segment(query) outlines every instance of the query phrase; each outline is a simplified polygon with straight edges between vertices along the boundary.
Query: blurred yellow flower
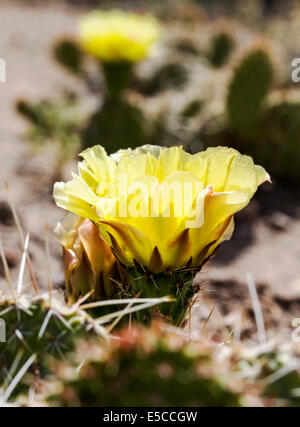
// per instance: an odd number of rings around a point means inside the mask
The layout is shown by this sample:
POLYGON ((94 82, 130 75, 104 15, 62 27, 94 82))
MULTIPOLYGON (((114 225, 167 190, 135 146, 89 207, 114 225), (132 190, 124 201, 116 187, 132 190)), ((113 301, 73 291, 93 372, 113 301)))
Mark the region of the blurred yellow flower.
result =
POLYGON ((134 150, 121 150, 109 157, 101 146, 94 146, 81 154, 84 160, 79 163, 79 175, 73 175, 73 179, 66 183, 56 183, 54 189, 54 197, 58 206, 89 219, 97 224, 102 235, 119 259, 126 265, 132 266, 137 262, 156 274, 166 270, 175 270, 186 266, 199 267, 211 256, 222 241, 230 238, 233 230, 233 215, 247 205, 261 183, 270 178, 263 168, 254 164, 252 158, 241 154, 236 150, 225 147, 210 148, 194 155, 188 154, 180 147, 170 147, 144 146, 134 150))
POLYGON ((58 223, 55 229, 55 234, 63 249, 64 266, 67 296, 70 301, 74 301, 80 297, 85 295, 92 290, 94 291, 92 299, 103 299, 111 296, 113 284, 110 280, 116 260, 109 246, 102 238, 95 224, 91 221, 87 219, 79 217, 73 214, 68 214, 62 221, 58 223))
POLYGON ((112 10, 110 11, 95 11, 91 12, 81 19, 79 29, 80 36, 82 45, 87 52, 105 62, 135 62, 140 60, 147 56, 151 47, 158 37, 159 33, 159 25, 155 18, 149 15, 141 15, 124 12, 120 10, 112 10))

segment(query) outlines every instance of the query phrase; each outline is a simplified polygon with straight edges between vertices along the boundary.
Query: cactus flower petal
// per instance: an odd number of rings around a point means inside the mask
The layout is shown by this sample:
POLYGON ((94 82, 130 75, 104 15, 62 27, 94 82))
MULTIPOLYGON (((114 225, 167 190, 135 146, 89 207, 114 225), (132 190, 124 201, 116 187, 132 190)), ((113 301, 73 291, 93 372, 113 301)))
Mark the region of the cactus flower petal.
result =
POLYGON ((242 155, 236 150, 225 147, 210 148, 194 155, 188 154, 180 147, 167 148, 152 146, 146 146, 133 150, 121 150, 109 157, 101 147, 97 146, 83 152, 84 161, 79 165, 79 175, 74 175, 72 180, 66 183, 55 183, 54 198, 59 206, 93 221, 98 227, 102 236, 122 263, 132 266, 137 262, 156 274, 165 270, 175 270, 190 265, 198 268, 211 256, 222 241, 230 238, 233 230, 233 216, 248 204, 260 184, 270 179, 266 171, 260 166, 255 165, 251 157, 242 155))
POLYGON ((82 18, 80 22, 79 33, 83 48, 89 53, 104 62, 135 62, 140 60, 147 56, 151 47, 158 37, 159 33, 159 25, 155 18, 149 15, 144 16, 119 10, 112 10, 110 11, 93 11, 82 18))
POLYGON ((94 298, 99 298, 100 294, 112 292, 109 288, 112 284, 110 279, 116 260, 109 246, 101 236, 98 229, 93 222, 87 219, 81 218, 72 214, 68 214, 63 221, 57 224, 55 231, 56 237, 63 247, 64 257, 64 264, 67 293, 69 300, 73 300, 80 296, 84 295, 93 289, 94 291, 94 298))

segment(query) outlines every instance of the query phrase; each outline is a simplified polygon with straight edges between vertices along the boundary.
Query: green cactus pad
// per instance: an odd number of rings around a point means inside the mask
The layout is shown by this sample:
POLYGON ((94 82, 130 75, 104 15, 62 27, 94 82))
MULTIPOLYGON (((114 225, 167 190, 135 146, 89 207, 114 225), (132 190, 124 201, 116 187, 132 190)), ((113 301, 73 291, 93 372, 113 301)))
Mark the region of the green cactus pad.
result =
POLYGON ((242 136, 246 136, 251 135, 261 116, 261 111, 264 99, 271 87, 273 75, 273 67, 268 53, 262 49, 255 49, 246 55, 237 67, 229 86, 226 103, 227 111, 232 128, 242 136))

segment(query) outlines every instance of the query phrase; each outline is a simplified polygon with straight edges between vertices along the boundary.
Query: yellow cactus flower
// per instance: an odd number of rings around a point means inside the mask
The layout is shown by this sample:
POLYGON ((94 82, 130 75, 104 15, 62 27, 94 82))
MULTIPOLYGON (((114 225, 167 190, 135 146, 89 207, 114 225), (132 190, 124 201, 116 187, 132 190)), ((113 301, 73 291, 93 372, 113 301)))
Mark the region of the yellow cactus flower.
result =
POLYGON ((103 239, 94 223, 87 219, 81 218, 72 214, 68 214, 63 221, 58 223, 55 229, 55 235, 63 248, 63 252, 67 297, 71 302, 93 290, 93 299, 101 299, 111 296, 113 289, 113 285, 110 279, 112 275, 116 260, 109 246, 103 239))
POLYGON ((92 11, 80 20, 79 32, 83 48, 89 53, 104 62, 135 62, 139 61, 148 55, 149 51, 153 44, 157 40, 159 33, 159 25, 155 18, 149 15, 144 16, 119 10, 113 10, 109 11, 92 11))
POLYGON ((186 266, 199 267, 211 256, 222 241, 230 238, 233 228, 233 215, 247 205, 261 183, 269 179, 267 172, 260 166, 255 165, 251 157, 244 155, 233 149, 225 147, 210 148, 194 155, 189 154, 180 147, 170 147, 144 146, 134 150, 121 150, 109 157, 101 146, 95 146, 82 152, 83 161, 79 163, 79 175, 73 175, 73 179, 66 183, 55 183, 54 196, 57 205, 92 221, 97 225, 103 237, 123 264, 133 266, 138 263, 151 272, 175 271, 186 266))

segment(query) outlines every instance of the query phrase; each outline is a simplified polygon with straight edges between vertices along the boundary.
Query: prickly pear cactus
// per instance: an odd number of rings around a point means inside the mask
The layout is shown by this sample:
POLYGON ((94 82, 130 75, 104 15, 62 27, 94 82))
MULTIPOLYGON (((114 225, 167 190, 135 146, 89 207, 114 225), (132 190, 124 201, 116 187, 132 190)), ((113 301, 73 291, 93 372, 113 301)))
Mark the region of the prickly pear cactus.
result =
POLYGON ((27 134, 28 139, 38 148, 45 143, 50 142, 57 145, 56 150, 57 163, 56 168, 58 171, 58 175, 61 174, 64 164, 77 153, 80 145, 79 138, 79 131, 84 120, 83 115, 79 112, 77 100, 75 94, 69 94, 61 101, 57 102, 49 100, 42 101, 35 104, 21 99, 16 105, 17 110, 31 125, 27 134))
POLYGON ((78 131, 78 125, 79 115, 77 109, 77 102, 76 98, 72 93, 61 102, 53 102, 49 100, 46 100, 36 104, 30 103, 25 100, 20 100, 17 104, 17 111, 27 120, 31 122, 33 126, 29 135, 30 139, 37 142, 41 142, 47 140, 59 138, 64 141, 71 140, 69 144, 74 144, 74 140, 78 131))
POLYGON ((273 77, 273 68, 271 60, 267 52, 263 48, 258 48, 252 50, 244 57, 235 70, 231 82, 229 86, 226 103, 227 111, 231 126, 236 132, 242 136, 248 136, 252 134, 260 119, 264 100, 271 86, 273 77))
POLYGON ((58 63, 68 70, 76 75, 80 75, 83 73, 83 69, 84 55, 77 43, 71 39, 63 39, 58 41, 54 47, 53 51, 54 57, 58 63))
POLYGON ((283 90, 273 92, 269 95, 263 110, 261 113, 258 121, 249 134, 242 134, 228 126, 218 131, 203 135, 203 139, 205 146, 229 145, 253 157, 255 161, 263 165, 269 172, 272 178, 280 180, 288 180, 296 182, 300 180, 300 171, 299 167, 300 157, 300 103, 298 93, 293 91, 283 90))
POLYGON ((300 180, 300 174, 299 164, 300 160, 300 142, 299 138, 300 132, 300 102, 290 101, 286 99, 276 105, 271 105, 265 112, 261 120, 259 142, 255 141, 248 145, 248 150, 254 151, 256 160, 261 161, 270 172, 272 176, 281 179, 300 180))
POLYGON ((249 378, 251 377, 252 384, 256 387, 260 388, 260 401, 262 405, 267 406, 291 407, 300 406, 299 388, 300 386, 300 377, 298 368, 299 352, 299 343, 293 343, 289 336, 287 341, 269 341, 267 345, 249 348, 245 346, 239 356, 238 368, 249 378))
POLYGON ((136 81, 136 89, 141 93, 146 96, 153 96, 159 94, 159 93, 169 89, 173 89, 182 90, 188 81, 189 75, 187 70, 185 66, 178 62, 170 62, 162 65, 156 70, 150 78, 138 81, 136 81))
POLYGON ((246 137, 242 137, 228 128, 216 136, 215 141, 208 139, 208 145, 213 145, 219 143, 220 139, 226 143, 230 141, 232 146, 254 157, 257 162, 263 164, 268 170, 273 178, 281 180, 290 180, 296 182, 300 180, 300 171, 299 167, 300 157, 300 143, 299 139, 300 129, 300 103, 294 100, 290 100, 288 94, 286 99, 279 102, 269 104, 261 115, 259 122, 253 132, 252 136, 246 137))
POLYGON ((166 302, 157 307, 139 311, 134 315, 134 319, 139 323, 144 323, 148 324, 154 317, 159 316, 172 321, 172 324, 179 326, 184 322, 188 309, 194 295, 200 288, 193 284, 195 275, 195 269, 187 267, 176 271, 164 272, 157 274, 145 271, 142 267, 137 264, 135 268, 128 268, 123 274, 123 286, 119 286, 120 297, 124 298, 129 296, 134 297, 139 295, 144 298, 161 298, 167 296, 172 298, 172 302, 166 302))
POLYGON ((59 379, 54 390, 47 400, 53 404, 61 406, 71 406, 75 404, 83 406, 177 406, 241 406, 241 401, 239 392, 232 390, 229 379, 222 374, 222 370, 226 364, 215 364, 212 349, 208 346, 188 343, 177 334, 163 332, 158 324, 154 324, 151 328, 131 327, 122 331, 117 340, 113 340, 106 345, 98 342, 83 342, 79 343, 75 353, 68 359, 68 364, 58 363, 53 368, 59 379), (83 353, 86 357, 85 362, 81 365, 83 353))
MULTIPOLYGON (((43 297, 37 298, 23 295, 15 300, 3 299, 0 303, 0 317, 5 327, 5 342, 0 342, 0 387, 13 376, 12 367, 17 371, 34 353, 36 356, 34 363, 31 367, 31 372, 42 376, 46 374, 47 370, 44 363, 45 357, 51 355, 55 357, 62 358, 65 353, 73 349, 75 337, 80 337, 85 331, 85 327, 83 318, 80 319, 76 313, 59 302, 55 299, 50 300, 43 297)), ((16 388, 16 394, 20 388, 16 388)))
POLYGON ((211 63, 214 67, 219 68, 225 65, 229 59, 232 52, 234 48, 234 41, 232 37, 229 33, 225 32, 220 32, 213 37, 211 44, 210 50, 208 53, 208 58, 211 63))
POLYGON ((143 144, 149 139, 149 125, 142 111, 138 108, 132 105, 125 100, 113 97, 106 100, 102 108, 94 113, 86 127, 82 133, 82 148, 87 148, 97 144, 102 144, 106 149, 108 153, 114 153, 117 149, 130 147, 134 148, 143 144))

